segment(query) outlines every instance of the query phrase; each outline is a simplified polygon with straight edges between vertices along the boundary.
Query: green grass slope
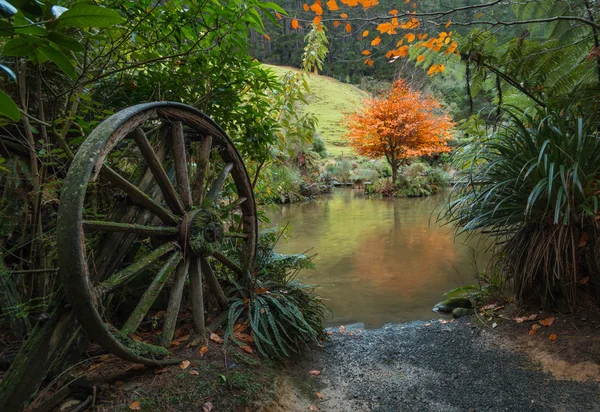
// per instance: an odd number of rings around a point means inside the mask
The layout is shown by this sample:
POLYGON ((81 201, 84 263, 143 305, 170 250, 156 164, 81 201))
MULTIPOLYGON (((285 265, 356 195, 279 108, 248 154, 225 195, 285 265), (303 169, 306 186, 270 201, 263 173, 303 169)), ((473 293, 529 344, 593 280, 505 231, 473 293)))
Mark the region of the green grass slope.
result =
MULTIPOLYGON (((343 119, 343 113, 354 111, 361 106, 362 99, 368 97, 368 93, 363 91, 352 85, 340 82, 332 78, 324 76, 310 74, 308 78, 311 94, 308 105, 301 108, 301 110, 315 114, 319 121, 318 131, 322 138, 326 141, 328 153, 333 156, 354 155, 354 151, 347 144, 343 137, 347 130, 341 123, 343 119)), ((290 70, 297 71, 297 69, 279 66, 265 65, 277 74, 282 76, 290 70)))

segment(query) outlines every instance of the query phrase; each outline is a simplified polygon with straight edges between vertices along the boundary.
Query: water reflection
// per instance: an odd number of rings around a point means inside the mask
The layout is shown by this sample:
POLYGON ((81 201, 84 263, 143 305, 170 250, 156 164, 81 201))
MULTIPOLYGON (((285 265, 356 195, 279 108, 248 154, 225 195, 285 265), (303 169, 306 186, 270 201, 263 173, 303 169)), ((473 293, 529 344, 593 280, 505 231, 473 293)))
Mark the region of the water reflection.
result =
MULTIPOLYGON (((438 212, 432 212, 440 200, 439 196, 414 199, 369 199, 350 189, 338 189, 333 194, 311 202, 283 206, 270 216, 273 222, 282 225, 289 223, 291 237, 288 242, 280 241, 276 250, 282 253, 300 253, 309 249, 318 255, 315 260, 318 271, 303 271, 299 277, 304 282, 319 286, 318 291, 334 312, 330 325, 364 322, 369 328, 378 327, 387 322, 397 322, 435 317, 431 310, 432 306, 443 298, 442 294, 453 287, 474 283, 471 274, 473 265, 471 248, 479 247, 476 240, 455 239, 449 228, 434 223, 438 212)), ((478 256, 482 261, 486 256, 478 256)))

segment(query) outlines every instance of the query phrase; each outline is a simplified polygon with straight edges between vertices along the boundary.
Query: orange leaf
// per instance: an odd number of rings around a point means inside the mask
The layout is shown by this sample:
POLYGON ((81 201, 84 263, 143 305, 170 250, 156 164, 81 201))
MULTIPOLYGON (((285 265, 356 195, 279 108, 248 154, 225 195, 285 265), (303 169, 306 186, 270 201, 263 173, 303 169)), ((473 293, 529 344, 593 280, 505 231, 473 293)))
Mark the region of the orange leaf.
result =
POLYGON ((388 14, 394 16, 396 16, 398 14, 398 10, 395 9, 390 11, 389 10, 388 14))
POLYGON ((154 318, 158 319, 162 319, 166 313, 166 311, 164 310, 162 310, 155 313, 154 318))
POLYGON ((477 16, 478 20, 479 19, 483 16, 483 13, 479 13, 477 16))
POLYGON ((190 365, 190 361, 188 360, 184 360, 179 364, 180 369, 184 370, 188 368, 190 365))
POLYGON ((217 343, 222 343, 224 342, 223 339, 216 334, 215 333, 211 333, 210 335, 210 339, 217 343))
POLYGON ((333 27, 336 27, 340 25, 340 22, 338 21, 334 21, 333 25, 335 26, 333 27))
POLYGON ((345 333, 346 331, 346 329, 344 325, 341 325, 339 328, 340 333, 345 333))
POLYGON ((298 20, 296 19, 292 19, 291 24, 292 29, 296 30, 297 29, 300 27, 299 24, 298 20))
POLYGON ((529 330, 528 334, 531 336, 535 334, 536 333, 536 329, 532 329, 530 330, 529 330))
POLYGON ((313 23, 318 26, 319 25, 320 25, 322 18, 322 16, 318 15, 320 16, 316 16, 313 20, 313 23))
POLYGON ((452 20, 448 20, 448 21, 445 26, 447 28, 449 28, 452 22, 450 21, 452 20))
POLYGON ((331 11, 335 11, 339 10, 339 7, 336 1, 337 0, 330 0, 326 2, 327 6, 331 11))
POLYGON ((245 346, 241 346, 240 348, 248 353, 253 353, 253 351, 251 347, 247 345, 243 345, 245 346))
POLYGON ((348 18, 348 14, 344 13, 341 13, 340 16, 341 17, 344 19, 348 18))
POLYGON ((421 63, 422 62, 424 61, 425 57, 424 55, 419 55, 417 58, 417 62, 421 63))
POLYGON ((382 39, 378 36, 372 40, 371 44, 372 46, 376 46, 380 44, 381 40, 382 39))
POLYGON ((209 350, 210 349, 206 346, 205 346, 201 348, 200 348, 199 352, 201 356, 202 356, 208 352, 209 350))
POLYGON ((308 373, 311 375, 315 375, 315 376, 320 374, 321 372, 318 370, 310 370, 308 373))
POLYGON ((129 405, 129 409, 134 411, 141 410, 141 405, 140 401, 134 401, 129 405))
POLYGON ((371 54, 371 52, 367 50, 363 50, 361 53, 364 55, 366 55, 366 56, 371 54))
POLYGON ((303 7, 304 11, 308 11, 309 9, 309 8, 308 4, 305 3, 304 5, 303 3, 303 7))
POLYGON ((327 334, 329 335, 333 335, 333 332, 332 331, 328 331, 327 334))
POLYGON ((319 392, 315 392, 315 396, 320 399, 324 398, 323 397, 323 395, 319 392))
POLYGON ((365 30, 362 35, 362 37, 367 37, 369 35, 369 31, 367 30, 365 30))
POLYGON ((275 13, 277 18, 277 19, 281 20, 282 18, 281 14, 277 12, 275 13))
POLYGON ((199 374, 200 373, 196 370, 192 370, 188 373, 191 375, 198 376, 199 374))
POLYGON ((586 232, 584 232, 581 237, 579 241, 578 247, 582 247, 586 246, 588 238, 589 238, 589 234, 586 232))
POLYGON ((554 321, 554 317, 551 316, 543 320, 540 320, 539 322, 540 324, 546 327, 548 327, 552 325, 554 321))
POLYGON ((352 31, 351 25, 348 23, 346 23, 345 28, 346 32, 349 33, 352 31))
POLYGON ((319 3, 315 3, 309 8, 313 11, 318 15, 321 15, 323 12, 323 10, 320 4, 319 3))
POLYGON ((551 334, 550 333, 549 338, 552 341, 556 341, 557 339, 557 335, 555 334, 551 334))
POLYGON ((409 43, 413 41, 414 41, 415 37, 415 35, 413 33, 409 33, 405 35, 405 37, 409 43))

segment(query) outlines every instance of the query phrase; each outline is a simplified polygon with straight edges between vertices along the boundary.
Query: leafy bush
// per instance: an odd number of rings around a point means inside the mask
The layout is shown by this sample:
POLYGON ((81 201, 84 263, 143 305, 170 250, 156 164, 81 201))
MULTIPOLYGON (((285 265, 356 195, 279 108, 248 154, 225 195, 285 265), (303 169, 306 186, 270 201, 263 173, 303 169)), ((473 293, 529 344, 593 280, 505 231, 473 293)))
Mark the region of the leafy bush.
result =
POLYGON ((544 304, 564 299, 572 308, 578 301, 578 291, 585 290, 592 292, 600 303, 600 277, 598 269, 598 194, 600 174, 600 143, 595 122, 591 119, 585 121, 567 110, 561 114, 541 110, 520 116, 510 113, 509 123, 478 143, 474 142, 462 150, 463 170, 446 215, 462 231, 484 231, 494 236, 497 253, 495 263, 507 276, 513 279, 516 297, 522 301, 534 298, 544 304))
POLYGON ((326 143, 324 139, 318 135, 313 138, 314 139, 312 143, 312 150, 320 155, 321 158, 326 158, 328 154, 327 152, 326 143))
POLYGON ((224 333, 224 338, 227 343, 229 338, 239 345, 245 345, 236 339, 233 327, 241 318, 249 322, 256 346, 261 355, 272 358, 288 357, 293 353, 298 353, 303 345, 309 342, 316 342, 323 337, 323 319, 327 309, 309 286, 302 285, 293 279, 301 269, 314 269, 311 258, 304 255, 283 255, 276 253, 273 249, 281 234, 273 230, 269 230, 262 233, 259 239, 259 247, 256 263, 256 284, 252 290, 237 286, 236 296, 230 300, 231 304, 228 315, 228 324, 224 333))

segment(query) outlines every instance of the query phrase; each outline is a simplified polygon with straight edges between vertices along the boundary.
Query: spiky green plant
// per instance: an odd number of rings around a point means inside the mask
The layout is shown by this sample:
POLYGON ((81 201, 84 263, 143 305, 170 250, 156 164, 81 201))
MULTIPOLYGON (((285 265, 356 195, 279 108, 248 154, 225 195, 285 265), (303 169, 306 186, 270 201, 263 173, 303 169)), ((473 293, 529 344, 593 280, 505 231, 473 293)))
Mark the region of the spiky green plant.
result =
POLYGON ((228 323, 223 337, 227 343, 230 337, 236 344, 244 345, 235 338, 233 326, 241 320, 249 322, 256 347, 262 356, 273 358, 289 357, 292 353, 298 353, 303 345, 309 342, 317 343, 323 337, 323 320, 327 309, 311 287, 295 281, 296 274, 303 269, 314 269, 312 258, 302 254, 284 255, 276 253, 273 249, 282 233, 278 231, 268 230, 260 234, 256 265, 256 289, 249 291, 238 286, 234 297, 230 299, 231 304, 228 315, 228 323))
POLYGON ((533 298, 539 299, 543 304, 557 302, 564 298, 571 307, 578 304, 579 291, 584 288, 593 292, 600 303, 600 277, 598 270, 598 202, 600 170, 600 143, 595 123, 577 117, 566 109, 562 114, 540 110, 533 113, 510 114, 507 123, 496 132, 462 150, 463 168, 461 179, 455 188, 445 216, 462 231, 480 231, 494 236, 497 253, 495 262, 514 283, 516 297, 522 301, 533 298))

